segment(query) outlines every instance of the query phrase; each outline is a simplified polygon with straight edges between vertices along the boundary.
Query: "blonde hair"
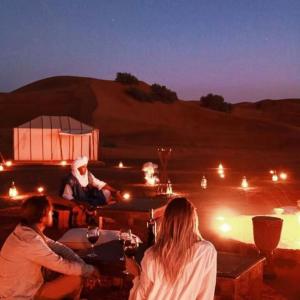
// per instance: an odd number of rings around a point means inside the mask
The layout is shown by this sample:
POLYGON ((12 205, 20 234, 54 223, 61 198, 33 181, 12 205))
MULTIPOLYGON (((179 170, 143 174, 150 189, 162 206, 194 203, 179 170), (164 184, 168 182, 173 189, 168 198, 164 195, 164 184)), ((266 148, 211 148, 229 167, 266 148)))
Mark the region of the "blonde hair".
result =
POLYGON ((174 284, 182 273, 185 266, 193 255, 193 245, 198 241, 202 239, 198 229, 198 218, 195 207, 185 198, 174 198, 168 205, 166 209, 158 232, 157 241, 151 250, 155 259, 162 267, 164 276, 169 284, 174 284))

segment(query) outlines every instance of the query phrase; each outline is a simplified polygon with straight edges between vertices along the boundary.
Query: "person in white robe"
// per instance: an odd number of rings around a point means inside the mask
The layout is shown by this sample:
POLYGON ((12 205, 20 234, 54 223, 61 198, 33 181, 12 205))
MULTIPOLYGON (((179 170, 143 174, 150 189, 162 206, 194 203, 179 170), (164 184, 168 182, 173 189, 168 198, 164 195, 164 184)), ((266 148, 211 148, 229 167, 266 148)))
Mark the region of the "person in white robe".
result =
POLYGON ((213 245, 208 241, 203 240, 200 235, 198 228, 198 217, 194 207, 186 198, 176 198, 169 203, 165 211, 158 235, 156 243, 146 251, 141 263, 141 268, 134 259, 126 258, 126 268, 134 277, 133 286, 130 292, 129 300, 181 300, 185 299, 192 300, 213 300, 216 282, 217 253, 213 245))
POLYGON ((94 207, 109 204, 113 202, 113 200, 120 200, 121 196, 119 191, 109 185, 105 182, 98 179, 89 171, 87 167, 88 163, 88 158, 85 156, 76 159, 72 164, 71 168, 71 172, 68 176, 63 183, 63 188, 61 194, 62 197, 68 200, 73 200, 80 203, 89 205, 94 207), (114 196, 114 199, 111 197, 114 196))

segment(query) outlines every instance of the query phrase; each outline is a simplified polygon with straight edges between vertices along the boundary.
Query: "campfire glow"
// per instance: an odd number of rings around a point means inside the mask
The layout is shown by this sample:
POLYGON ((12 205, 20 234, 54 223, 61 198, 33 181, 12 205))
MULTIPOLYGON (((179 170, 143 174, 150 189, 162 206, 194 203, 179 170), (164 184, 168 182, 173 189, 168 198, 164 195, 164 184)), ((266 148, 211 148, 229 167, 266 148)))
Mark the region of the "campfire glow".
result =
MULTIPOLYGON (((240 216, 215 217, 213 225, 214 231, 225 238, 229 238, 235 240, 245 243, 254 244, 252 218, 255 215, 238 215, 240 216)), ((276 208, 277 212, 280 212, 280 214, 272 215, 277 217, 283 219, 283 224, 281 237, 278 248, 285 249, 300 249, 300 213, 292 214, 281 214, 281 211, 284 208, 276 208)))

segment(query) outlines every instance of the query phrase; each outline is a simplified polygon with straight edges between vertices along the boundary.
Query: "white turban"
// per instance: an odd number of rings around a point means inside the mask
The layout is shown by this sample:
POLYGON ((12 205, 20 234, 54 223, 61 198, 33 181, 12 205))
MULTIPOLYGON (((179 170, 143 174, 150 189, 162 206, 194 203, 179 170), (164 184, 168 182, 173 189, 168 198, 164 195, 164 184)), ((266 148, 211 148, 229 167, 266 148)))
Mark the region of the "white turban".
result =
POLYGON ((87 172, 83 175, 82 176, 78 170, 78 168, 88 164, 88 157, 84 156, 81 157, 79 157, 73 162, 71 167, 73 176, 76 177, 82 187, 86 187, 88 184, 88 172, 87 172))

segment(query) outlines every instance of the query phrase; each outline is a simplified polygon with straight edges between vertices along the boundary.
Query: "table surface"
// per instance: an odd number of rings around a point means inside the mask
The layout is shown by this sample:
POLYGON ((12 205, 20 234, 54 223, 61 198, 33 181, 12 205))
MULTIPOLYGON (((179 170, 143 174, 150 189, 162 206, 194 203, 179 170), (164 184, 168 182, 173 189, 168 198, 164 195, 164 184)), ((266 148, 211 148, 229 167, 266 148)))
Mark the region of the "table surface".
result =
POLYGON ((168 202, 168 198, 164 196, 158 196, 160 197, 146 198, 133 198, 133 199, 126 202, 125 201, 116 203, 99 208, 99 212, 108 212, 113 211, 111 212, 120 211, 131 211, 142 212, 146 212, 148 213, 151 208, 155 210, 156 209, 166 206, 168 202))
MULTIPOLYGON (((80 251, 79 254, 87 263, 93 264, 99 267, 100 271, 103 275, 112 275, 114 276, 121 275, 125 267, 124 262, 119 259, 123 256, 123 251, 122 246, 119 240, 114 240, 109 242, 95 247, 95 251, 97 254, 97 258, 91 258, 87 256, 91 249, 80 251)), ((254 266, 264 261, 264 258, 259 257, 255 257, 243 256, 233 253, 222 252, 218 252, 217 267, 217 277, 234 278, 232 279, 238 278, 242 274, 250 269, 254 266)), ((146 249, 146 245, 141 244, 137 252, 136 257, 137 262, 141 262, 144 253, 146 249)))

